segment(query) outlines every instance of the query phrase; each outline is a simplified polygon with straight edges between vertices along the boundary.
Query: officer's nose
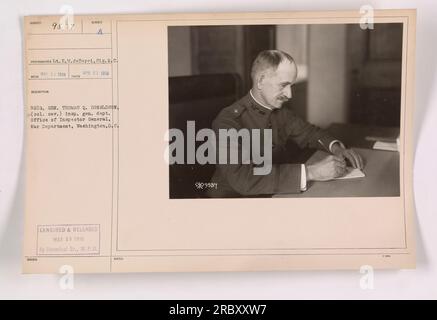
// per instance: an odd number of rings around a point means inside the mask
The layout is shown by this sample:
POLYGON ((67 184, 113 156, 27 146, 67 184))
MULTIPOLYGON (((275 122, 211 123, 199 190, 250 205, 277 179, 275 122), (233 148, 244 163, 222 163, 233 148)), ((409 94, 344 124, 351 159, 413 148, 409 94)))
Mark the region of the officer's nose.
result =
POLYGON ((284 95, 289 99, 293 98, 292 97, 292 93, 291 86, 287 86, 283 89, 285 90, 284 95))

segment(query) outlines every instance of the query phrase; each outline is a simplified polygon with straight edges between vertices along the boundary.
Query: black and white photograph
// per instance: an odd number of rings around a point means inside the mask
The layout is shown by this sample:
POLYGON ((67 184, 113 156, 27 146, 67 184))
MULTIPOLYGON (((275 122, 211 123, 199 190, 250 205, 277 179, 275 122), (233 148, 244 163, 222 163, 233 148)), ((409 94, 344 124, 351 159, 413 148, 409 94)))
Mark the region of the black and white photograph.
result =
POLYGON ((200 198, 301 197, 400 197, 400 187, 401 112, 403 47, 403 23, 377 23, 369 25, 352 24, 215 25, 211 26, 168 26, 168 33, 169 195, 170 199, 200 198))
POLYGON ((162 317, 258 315, 275 315, 276 306, 262 301, 316 299, 421 299, 436 296, 435 244, 437 240, 434 196, 437 173, 435 129, 437 94, 437 6, 430 0, 377 2, 273 1, 134 1, 124 4, 111 0, 104 6, 76 0, 69 4, 54 0, 33 3, 17 0, 3 9, 8 28, 1 29, 4 41, 3 96, 0 120, 3 158, 0 183, 0 299, 168 299, 176 302, 159 306, 162 317), (199 298, 225 301, 189 304, 199 298))

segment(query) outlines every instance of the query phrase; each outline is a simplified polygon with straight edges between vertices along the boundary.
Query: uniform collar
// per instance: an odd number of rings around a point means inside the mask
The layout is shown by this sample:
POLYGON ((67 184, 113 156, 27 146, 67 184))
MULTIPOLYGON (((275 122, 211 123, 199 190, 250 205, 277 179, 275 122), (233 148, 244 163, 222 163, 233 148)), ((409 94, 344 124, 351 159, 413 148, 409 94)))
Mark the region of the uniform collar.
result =
POLYGON ((273 110, 272 108, 263 104, 255 98, 252 92, 252 90, 250 90, 249 93, 252 99, 260 106, 271 111, 273 110))
POLYGON ((265 105, 260 102, 253 96, 252 91, 253 90, 250 90, 248 96, 250 102, 250 106, 252 110, 256 111, 258 114, 263 115, 268 115, 273 111, 272 108, 269 107, 265 105))

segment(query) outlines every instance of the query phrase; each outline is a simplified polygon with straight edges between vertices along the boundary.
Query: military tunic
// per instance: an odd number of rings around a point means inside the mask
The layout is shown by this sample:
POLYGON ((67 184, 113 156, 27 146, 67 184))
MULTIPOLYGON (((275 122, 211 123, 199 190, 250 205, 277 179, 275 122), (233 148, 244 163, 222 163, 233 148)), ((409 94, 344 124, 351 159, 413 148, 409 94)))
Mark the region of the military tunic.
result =
MULTIPOLYGON (((291 139, 301 148, 310 147, 330 152, 329 147, 331 143, 336 140, 321 129, 303 120, 294 114, 289 108, 285 107, 278 109, 268 109, 257 103, 250 93, 221 111, 215 119, 212 126, 218 138, 220 129, 234 129, 239 130, 243 128, 252 129, 272 129, 272 154, 274 159, 285 150, 286 142, 291 139)), ((264 195, 282 193, 301 193, 301 164, 276 164, 274 160, 271 171, 268 175, 253 175, 254 164, 216 164, 216 170, 210 182, 217 184, 217 189, 210 189, 208 193, 209 197, 230 197, 264 195)))

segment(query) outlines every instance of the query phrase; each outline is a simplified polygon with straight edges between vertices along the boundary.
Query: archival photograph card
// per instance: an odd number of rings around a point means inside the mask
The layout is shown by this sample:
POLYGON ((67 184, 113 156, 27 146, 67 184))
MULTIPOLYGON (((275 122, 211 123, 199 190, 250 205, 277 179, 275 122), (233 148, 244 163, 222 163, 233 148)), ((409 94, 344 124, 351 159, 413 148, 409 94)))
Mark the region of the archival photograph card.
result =
POLYGON ((23 273, 58 273, 66 266, 79 273, 312 270, 323 269, 359 269, 363 267, 400 269, 415 267, 414 203, 413 198, 413 128, 415 80, 415 10, 377 10, 364 13, 358 11, 104 15, 26 16, 23 21, 26 119, 25 218, 23 260, 23 273))

